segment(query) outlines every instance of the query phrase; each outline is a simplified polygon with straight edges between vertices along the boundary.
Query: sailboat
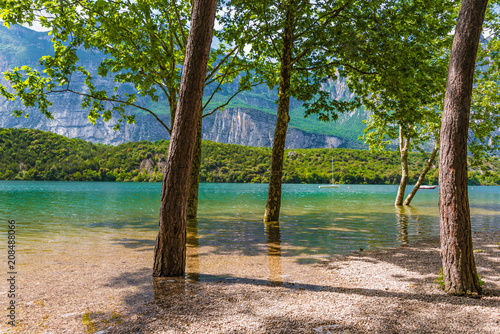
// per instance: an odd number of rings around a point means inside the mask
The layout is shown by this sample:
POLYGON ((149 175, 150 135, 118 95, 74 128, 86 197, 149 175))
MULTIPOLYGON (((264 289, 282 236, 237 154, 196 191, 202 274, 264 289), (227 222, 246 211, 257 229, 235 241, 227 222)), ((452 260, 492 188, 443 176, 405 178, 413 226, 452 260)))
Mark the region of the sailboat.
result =
POLYGON ((339 185, 336 185, 334 181, 334 177, 333 160, 333 156, 332 158, 332 184, 326 185, 320 185, 319 188, 339 188, 339 185))

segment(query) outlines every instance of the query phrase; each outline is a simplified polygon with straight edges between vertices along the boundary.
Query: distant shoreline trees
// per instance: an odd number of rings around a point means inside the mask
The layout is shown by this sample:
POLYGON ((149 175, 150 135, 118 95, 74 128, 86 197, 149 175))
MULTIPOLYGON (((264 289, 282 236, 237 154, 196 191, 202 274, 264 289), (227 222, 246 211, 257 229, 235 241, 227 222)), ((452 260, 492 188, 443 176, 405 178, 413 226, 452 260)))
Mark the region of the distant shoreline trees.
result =
MULTIPOLYGON (((125 143, 117 146, 90 143, 80 139, 71 139, 45 131, 29 129, 0 129, 0 180, 42 180, 132 182, 162 182, 165 160, 169 142, 165 140, 150 142, 146 141, 125 143)), ((328 183, 331 179, 331 155, 335 157, 334 161, 335 181, 344 184, 398 184, 401 174, 398 151, 390 151, 381 153, 352 149, 285 149, 283 183, 328 183)), ((268 162, 271 156, 271 149, 263 147, 252 147, 203 141, 200 174, 200 182, 219 183, 266 183, 269 179, 269 167, 268 162)), ((500 160, 494 157, 482 170, 476 167, 469 171, 469 185, 500 185, 500 160)), ((413 163, 409 169, 409 184, 415 183, 421 170, 427 164, 426 157, 417 153, 409 153, 413 163)), ((438 173, 437 162, 431 167, 426 182, 437 184, 438 173)))

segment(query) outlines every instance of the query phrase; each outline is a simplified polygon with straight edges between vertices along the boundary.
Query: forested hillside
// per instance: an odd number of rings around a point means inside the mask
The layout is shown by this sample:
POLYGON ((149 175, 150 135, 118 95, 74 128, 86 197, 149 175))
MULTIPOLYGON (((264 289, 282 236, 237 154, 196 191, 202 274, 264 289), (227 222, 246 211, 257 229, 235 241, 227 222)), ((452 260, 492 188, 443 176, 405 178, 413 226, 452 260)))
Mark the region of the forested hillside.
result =
MULTIPOLYGON (((57 180, 159 182, 162 178, 169 141, 160 140, 153 143, 147 141, 126 143, 116 146, 95 144, 78 139, 72 139, 39 130, 25 129, 0 129, 0 180, 57 180)), ((331 158, 334 157, 335 182, 351 184, 398 184, 400 177, 399 152, 391 152, 380 154, 363 150, 345 149, 300 149, 286 151, 283 182, 288 183, 328 183, 331 178, 331 158)), ((255 183, 268 182, 271 149, 218 143, 205 141, 202 148, 202 163, 200 177, 200 182, 224 182, 255 183)), ((500 185, 500 160, 496 158, 483 170, 469 171, 469 183, 473 185, 500 185)), ((410 166, 410 183, 414 183, 425 162, 424 158, 416 154, 410 159, 416 163, 410 166)), ((438 170, 434 167, 428 174, 426 184, 436 184, 438 179, 438 170)))
MULTIPOLYGON (((62 93, 51 95, 55 120, 47 120, 37 109, 29 109, 30 114, 28 118, 18 118, 11 116, 12 110, 20 107, 19 101, 12 101, 0 98, 0 127, 28 128, 39 129, 61 134, 73 138, 82 138, 91 142, 117 144, 131 141, 146 140, 168 139, 169 135, 151 115, 140 109, 127 109, 129 113, 136 116, 136 124, 122 124, 122 131, 113 131, 116 119, 107 123, 99 121, 93 126, 88 120, 88 112, 80 107, 82 96, 62 93)), ((218 111, 212 116, 204 119, 203 138, 220 142, 226 142, 255 146, 272 146, 268 135, 275 123, 277 90, 271 90, 265 85, 259 85, 249 91, 239 94, 226 106, 224 111, 218 111)), ((364 127, 363 121, 369 116, 362 108, 351 113, 341 115, 336 122, 321 122, 315 114, 304 119, 304 109, 301 103, 291 98, 291 116, 289 138, 290 147, 334 147, 367 148, 358 138, 364 127), (295 140, 298 135, 300 139, 295 140)), ((36 66, 41 56, 53 54, 53 46, 47 33, 37 32, 21 26, 14 25, 9 28, 0 25, 0 73, 23 65, 36 66)), ((155 112, 166 124, 170 124, 170 114, 167 100, 161 95, 157 103, 147 98, 141 98, 139 104, 155 112)), ((340 78, 334 81, 330 80, 323 85, 331 94, 332 98, 343 99, 351 96, 344 79, 340 78)), ((224 84, 209 105, 210 110, 226 102, 239 88, 236 82, 231 84, 224 84)), ((93 74, 97 73, 97 66, 102 60, 102 53, 81 51, 78 54, 82 65, 93 74)), ((83 77, 75 75, 72 79, 72 84, 76 90, 85 91, 83 77)), ((111 92, 114 84, 111 78, 99 81, 99 88, 111 92)), ((213 85, 207 87, 203 101, 207 101, 213 89, 213 85)), ((0 83, 6 84, 2 75, 0 83)))

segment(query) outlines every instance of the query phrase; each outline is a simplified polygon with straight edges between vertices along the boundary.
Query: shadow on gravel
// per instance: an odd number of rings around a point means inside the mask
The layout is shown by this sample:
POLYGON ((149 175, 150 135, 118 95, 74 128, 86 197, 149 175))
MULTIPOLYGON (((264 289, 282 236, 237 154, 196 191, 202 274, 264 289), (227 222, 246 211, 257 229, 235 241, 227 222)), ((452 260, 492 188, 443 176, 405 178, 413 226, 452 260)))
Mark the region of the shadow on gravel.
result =
MULTIPOLYGON (((123 302, 127 307, 127 314, 122 314, 119 322, 114 322, 108 333, 175 333, 194 332, 197 325, 210 325, 213 330, 225 333, 216 326, 227 316, 248 317, 257 323, 251 330, 245 327, 232 327, 231 333, 262 332, 267 333, 334 333, 338 332, 361 333, 395 333, 401 332, 403 328, 415 333, 441 331, 445 325, 447 332, 455 332, 458 326, 464 326, 460 332, 473 332, 480 329, 482 319, 472 317, 454 322, 454 312, 473 312, 474 308, 500 309, 500 298, 478 299, 450 296, 440 293, 431 293, 424 289, 419 293, 409 293, 378 289, 372 289, 298 283, 292 283, 262 279, 252 279, 227 275, 210 275, 189 271, 194 267, 191 261, 197 261, 197 254, 188 254, 188 272, 185 278, 152 278, 150 269, 145 268, 138 271, 121 274, 105 284, 118 288, 129 285, 140 287, 137 293, 123 297, 123 302), (339 300, 350 300, 353 295, 370 297, 354 311, 359 319, 365 319, 365 323, 356 325, 332 312, 325 314, 321 312, 311 314, 275 311, 275 305, 278 309, 292 307, 288 305, 280 306, 279 301, 282 296, 296 295, 298 302, 304 293, 317 298, 323 303, 334 305, 339 300), (257 304, 260 308, 270 306, 270 311, 263 315, 252 308, 257 304), (391 305, 380 310, 375 306, 381 303, 391 305), (422 303, 430 311, 421 313, 422 303), (369 303, 376 298, 382 302, 369 303)), ((325 270, 345 260, 364 261, 398 266, 426 277, 413 279, 410 275, 393 277, 402 284, 409 283, 427 285, 432 283, 441 265, 438 240, 434 239, 399 248, 369 252, 359 252, 329 264, 325 270)), ((484 288, 487 295, 500 297, 500 290, 498 286, 500 246, 489 239, 487 235, 475 235, 474 244, 482 247, 475 255, 480 275, 486 282, 484 288)), ((275 256, 276 249, 270 247, 269 256, 275 256)), ((191 245, 197 244, 196 238, 187 239, 191 245)), ((272 246, 276 246, 278 238, 273 238, 272 246)), ((113 318, 111 313, 103 318, 113 318)))

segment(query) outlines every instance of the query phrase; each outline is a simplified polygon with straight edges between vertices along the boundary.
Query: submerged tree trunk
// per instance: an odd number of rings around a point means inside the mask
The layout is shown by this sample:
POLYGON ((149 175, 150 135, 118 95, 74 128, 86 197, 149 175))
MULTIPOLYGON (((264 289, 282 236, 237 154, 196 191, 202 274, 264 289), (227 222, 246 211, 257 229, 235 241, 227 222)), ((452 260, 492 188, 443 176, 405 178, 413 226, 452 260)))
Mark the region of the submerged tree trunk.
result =
POLYGON ((282 53, 279 91, 278 96, 278 111, 272 153, 269 184, 268 195, 264 219, 266 222, 279 220, 281 201, 281 186, 283 170, 283 162, 287 129, 290 118, 289 115, 289 105, 290 99, 288 92, 290 88, 292 63, 293 34, 294 30, 293 19, 293 0, 290 2, 286 13, 282 53))
POLYGON ((406 186, 408 182, 409 175, 408 170, 408 154, 410 141, 409 137, 404 138, 402 128, 400 125, 399 132, 400 148, 401 164, 402 172, 401 179, 395 203, 395 205, 399 206, 403 204, 403 202, 406 186))
POLYGON ((166 277, 184 275, 186 262, 186 216, 190 174, 196 139, 197 126, 200 115, 205 77, 213 30, 217 0, 195 0, 193 5, 192 18, 179 94, 177 109, 167 159, 167 166, 163 180, 162 189, 159 225, 159 231, 155 246, 153 276, 166 277))
POLYGON ((202 118, 200 112, 200 117, 198 123, 196 142, 195 150, 193 160, 190 178, 190 182, 188 198, 187 219, 195 219, 197 216, 198 203, 199 185, 199 177, 201 165, 201 154, 202 132, 202 118))
POLYGON ((486 8, 488 0, 463 0, 459 14, 450 58, 440 139, 439 176, 440 230, 443 277, 446 292, 459 295, 481 294, 481 289, 479 285, 473 251, 468 194, 467 149, 467 142, 472 90, 476 56, 486 8))
POLYGON ((422 184, 424 180, 426 175, 432 166, 434 162, 436 156, 439 149, 439 142, 436 142, 435 146, 429 158, 425 167, 421 173, 415 185, 410 193, 406 198, 404 202, 404 205, 410 205, 411 202, 413 198, 422 184))

